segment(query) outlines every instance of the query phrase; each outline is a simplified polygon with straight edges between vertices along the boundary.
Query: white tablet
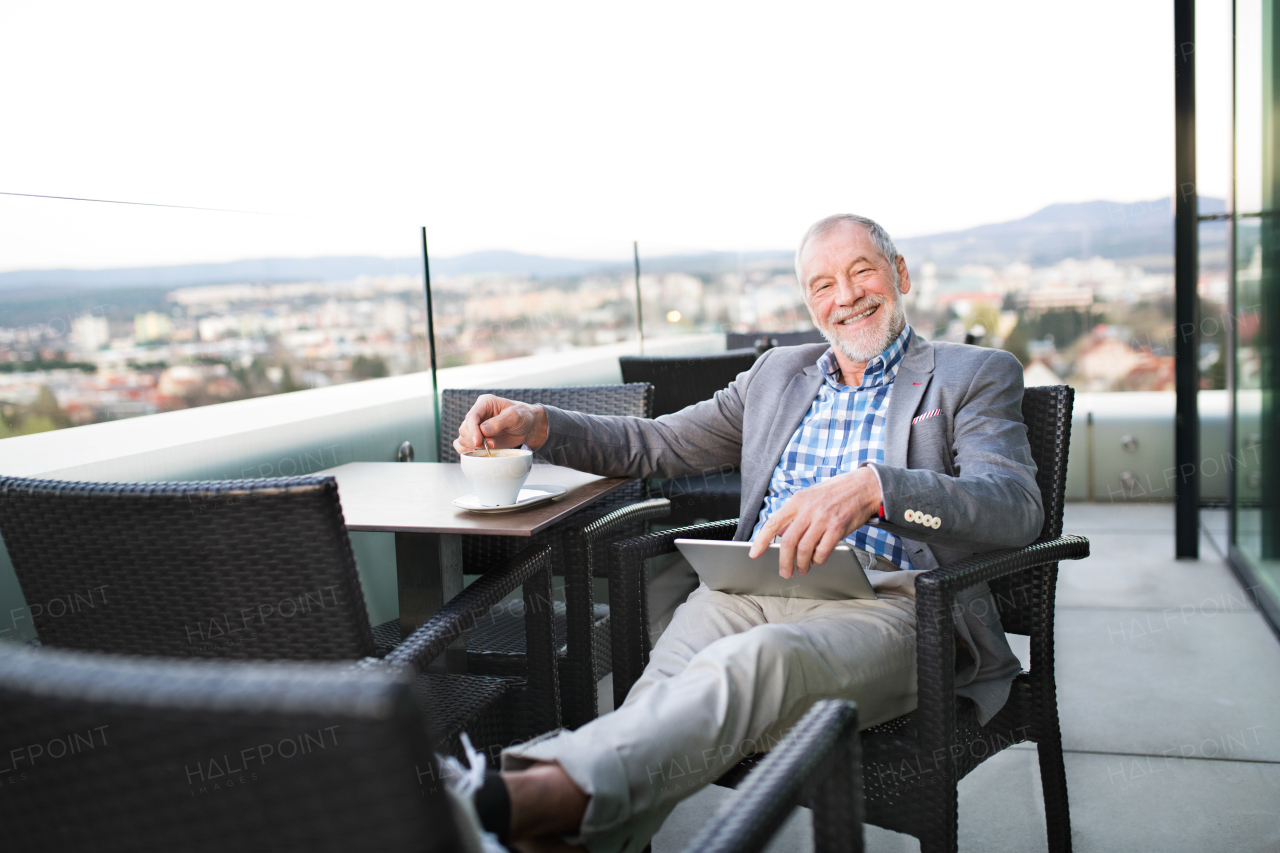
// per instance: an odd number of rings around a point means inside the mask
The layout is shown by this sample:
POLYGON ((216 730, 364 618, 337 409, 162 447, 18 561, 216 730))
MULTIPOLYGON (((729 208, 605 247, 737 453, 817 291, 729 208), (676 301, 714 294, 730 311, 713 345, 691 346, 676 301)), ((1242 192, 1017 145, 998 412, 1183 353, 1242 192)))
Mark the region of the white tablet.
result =
POLYGON ((854 550, 846 545, 838 546, 823 565, 813 565, 807 575, 794 574, 789 580, 779 576, 779 544, 773 544, 759 557, 753 560, 748 556, 752 542, 688 539, 675 539, 675 545, 696 571, 701 580, 711 589, 728 593, 829 600, 873 599, 877 597, 854 550))

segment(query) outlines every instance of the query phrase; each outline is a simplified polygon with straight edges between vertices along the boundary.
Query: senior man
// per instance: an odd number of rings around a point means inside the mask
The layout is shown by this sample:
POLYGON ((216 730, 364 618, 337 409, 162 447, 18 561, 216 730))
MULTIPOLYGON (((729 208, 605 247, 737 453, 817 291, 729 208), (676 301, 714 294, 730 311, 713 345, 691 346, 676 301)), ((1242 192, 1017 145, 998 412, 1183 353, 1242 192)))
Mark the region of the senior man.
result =
MULTIPOLYGON (((878 597, 874 600, 823 601, 721 593, 701 586, 679 607, 651 653, 650 663, 619 709, 573 731, 556 733, 505 751, 499 791, 491 787, 481 813, 520 847, 581 843, 593 851, 640 851, 679 800, 718 777, 746 752, 770 747, 820 698, 855 699, 864 728, 894 718, 916 707, 914 577, 983 549, 1024 546, 1039 534, 1044 513, 1020 408, 1023 390, 1021 365, 1007 352, 923 340, 906 323, 902 296, 912 287, 906 264, 881 226, 861 216, 837 215, 818 221, 805 233, 796 255, 797 277, 814 324, 830 344, 774 348, 713 398, 656 420, 591 416, 482 396, 460 427, 456 448, 527 446, 553 462, 608 476, 679 477, 739 464, 744 478, 737 540, 752 539, 754 558, 779 536, 781 573, 817 571, 842 541, 857 550, 878 597)), ((983 584, 960 599, 957 610, 958 694, 973 701, 983 724, 1001 708, 1020 665, 1006 641, 990 592, 983 584)))

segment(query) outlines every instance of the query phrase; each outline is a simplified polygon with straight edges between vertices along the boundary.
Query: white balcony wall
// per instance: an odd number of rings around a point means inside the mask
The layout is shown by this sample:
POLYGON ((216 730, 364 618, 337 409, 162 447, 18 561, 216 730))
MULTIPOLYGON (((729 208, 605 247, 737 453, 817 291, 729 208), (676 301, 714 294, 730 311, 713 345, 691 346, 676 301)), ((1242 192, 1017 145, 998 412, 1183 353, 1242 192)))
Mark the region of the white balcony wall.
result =
MULTIPOLYGON (((1088 500, 1102 503, 1172 501, 1177 476, 1174 453, 1175 396, 1173 392, 1128 392, 1120 393, 1080 393, 1075 396, 1067 490, 1067 500, 1088 500)), ((1201 434, 1200 472, 1202 501, 1226 502, 1231 472, 1259 465, 1256 450, 1233 457, 1228 455, 1227 419, 1230 399, 1226 391, 1201 391, 1198 398, 1201 434)), ((1248 413, 1241 411, 1241 434, 1247 433, 1248 413)))

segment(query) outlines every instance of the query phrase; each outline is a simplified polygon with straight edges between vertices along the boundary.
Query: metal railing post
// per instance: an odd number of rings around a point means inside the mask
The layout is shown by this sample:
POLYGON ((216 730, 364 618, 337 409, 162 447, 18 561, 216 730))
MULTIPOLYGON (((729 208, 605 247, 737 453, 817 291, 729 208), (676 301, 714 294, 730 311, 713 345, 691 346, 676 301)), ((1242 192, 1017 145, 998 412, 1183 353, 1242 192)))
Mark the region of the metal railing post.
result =
POLYGON ((634 273, 637 312, 636 319, 639 349, 639 353, 643 356, 644 344, 642 306, 640 275, 640 264, 638 252, 638 241, 633 241, 634 273))
POLYGON ((435 445, 429 457, 433 459, 438 452, 440 440, 440 420, 437 355, 434 331, 431 281, 430 276, 428 243, 426 226, 422 226, 421 230, 425 296, 426 302, 426 333, 428 346, 432 386, 433 414, 433 428, 435 436, 435 445))
POLYGON ((1175 377, 1176 399, 1175 432, 1175 515, 1176 519, 1175 552, 1177 557, 1198 558, 1199 532, 1199 493, 1198 350, 1199 334, 1197 241, 1198 237, 1196 170, 1195 33, 1195 0, 1175 0, 1175 247, 1175 377))

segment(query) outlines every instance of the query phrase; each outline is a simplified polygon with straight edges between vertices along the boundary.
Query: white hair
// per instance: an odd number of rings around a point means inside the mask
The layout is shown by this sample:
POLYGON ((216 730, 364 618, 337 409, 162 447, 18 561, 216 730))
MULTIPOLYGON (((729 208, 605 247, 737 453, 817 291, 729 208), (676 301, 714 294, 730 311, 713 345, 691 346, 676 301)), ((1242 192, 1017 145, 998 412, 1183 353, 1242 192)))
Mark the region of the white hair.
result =
POLYGON ((897 267, 897 261, 900 256, 891 237, 878 223, 871 219, 853 214, 836 214, 824 218, 810 226, 803 236, 795 255, 795 265, 797 278, 803 292, 805 288, 805 281, 801 264, 801 256, 808 243, 820 237, 844 223, 849 223, 863 227, 873 243, 889 265, 895 290, 900 287, 900 278, 897 267))

